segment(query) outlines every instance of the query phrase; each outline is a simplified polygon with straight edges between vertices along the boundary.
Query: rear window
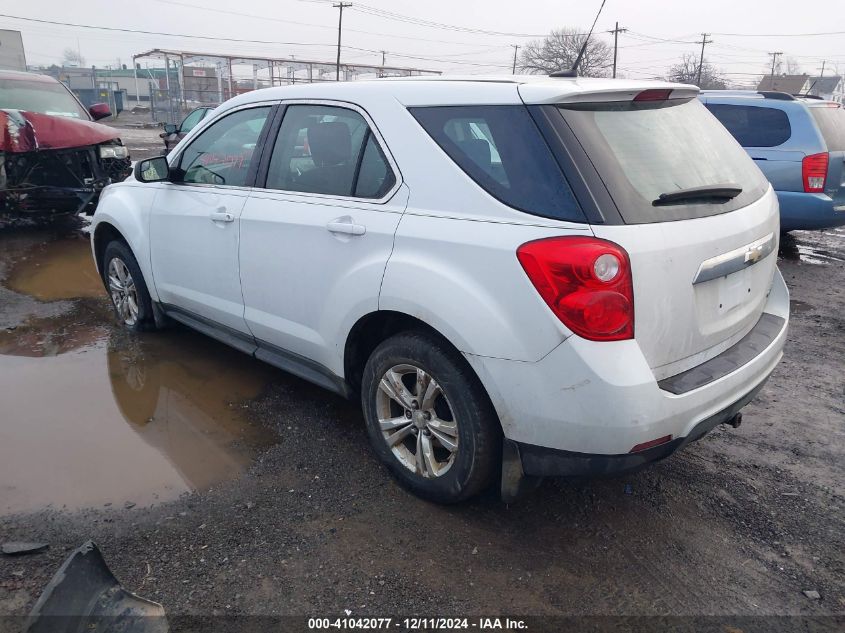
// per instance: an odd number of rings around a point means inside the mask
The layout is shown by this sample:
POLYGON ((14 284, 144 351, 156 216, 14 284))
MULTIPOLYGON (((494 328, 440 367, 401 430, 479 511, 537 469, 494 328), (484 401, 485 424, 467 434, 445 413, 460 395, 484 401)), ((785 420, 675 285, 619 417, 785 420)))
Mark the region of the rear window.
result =
POLYGON ((768 107, 719 104, 706 104, 707 109, 720 121, 743 147, 774 147, 785 143, 791 136, 791 128, 788 116, 784 111, 768 107))
POLYGON ((582 145, 612 197, 624 221, 629 224, 682 220, 726 213, 747 205, 761 197, 768 187, 768 183, 753 162, 725 128, 711 115, 697 99, 635 102, 631 101, 556 106, 582 145), (693 199, 673 204, 655 204, 661 195, 699 187, 711 187, 729 184, 739 185, 743 192, 727 201, 693 199))
POLYGON ((820 129, 823 137, 827 146, 828 151, 845 151, 845 110, 841 107, 817 106, 809 108, 813 117, 820 129))
POLYGON ((530 115, 524 106, 444 106, 410 108, 410 112, 439 146, 468 176, 489 193, 506 205, 531 214, 563 220, 583 222, 584 216, 557 162, 530 115))

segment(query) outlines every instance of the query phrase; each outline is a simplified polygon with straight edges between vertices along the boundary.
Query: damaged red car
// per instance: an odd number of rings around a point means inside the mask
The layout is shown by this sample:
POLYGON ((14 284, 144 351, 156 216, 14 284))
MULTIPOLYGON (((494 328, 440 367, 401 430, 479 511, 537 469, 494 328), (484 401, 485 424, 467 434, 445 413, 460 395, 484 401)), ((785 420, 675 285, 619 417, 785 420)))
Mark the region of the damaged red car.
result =
POLYGON ((125 179, 132 170, 127 147, 123 145, 115 129, 93 122, 111 115, 107 104, 95 104, 86 109, 62 83, 49 76, 13 71, 0 71, 0 214, 11 216, 32 216, 42 214, 62 214, 94 211, 100 191, 111 182, 125 179))

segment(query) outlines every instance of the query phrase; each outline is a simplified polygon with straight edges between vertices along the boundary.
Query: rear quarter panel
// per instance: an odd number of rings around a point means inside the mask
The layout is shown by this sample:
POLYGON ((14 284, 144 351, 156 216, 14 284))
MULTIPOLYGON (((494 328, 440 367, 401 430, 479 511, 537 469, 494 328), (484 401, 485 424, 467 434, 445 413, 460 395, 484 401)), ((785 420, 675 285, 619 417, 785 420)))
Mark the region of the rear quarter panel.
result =
POLYGON ((411 315, 434 327, 464 353, 520 361, 537 361, 572 334, 553 314, 531 283, 516 257, 516 250, 522 243, 543 238, 570 234, 591 236, 590 227, 574 225, 555 228, 449 218, 423 214, 409 207, 400 223, 396 234, 394 250, 386 269, 379 301, 379 310, 393 310, 411 315))

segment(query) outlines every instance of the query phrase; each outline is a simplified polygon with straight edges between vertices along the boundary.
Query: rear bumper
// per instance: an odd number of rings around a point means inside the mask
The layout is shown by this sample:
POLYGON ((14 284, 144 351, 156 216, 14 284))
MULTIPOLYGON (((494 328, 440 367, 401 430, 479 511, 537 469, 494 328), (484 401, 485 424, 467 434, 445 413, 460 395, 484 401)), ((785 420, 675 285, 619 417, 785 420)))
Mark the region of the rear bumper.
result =
POLYGON ((488 392, 497 411, 506 438, 526 447, 522 452, 532 467, 542 470, 548 454, 563 451, 580 463, 598 463, 603 456, 618 464, 613 470, 625 469, 663 457, 702 434, 734 413, 731 407, 742 407, 760 389, 780 360, 788 329, 789 307, 788 291, 781 275, 777 272, 763 312, 776 317, 779 329, 761 341, 753 337, 756 353, 738 359, 728 351, 707 368, 711 375, 704 382, 694 373, 688 375, 673 393, 659 384, 635 340, 597 343, 572 336, 541 360, 531 363, 467 356, 488 392), (632 455, 633 447, 671 435, 670 443, 632 455), (725 370, 726 361, 735 364, 725 370))
POLYGON ((686 437, 676 438, 666 443, 639 452, 615 455, 589 454, 559 450, 533 445, 516 443, 524 473, 531 476, 544 477, 589 477, 618 475, 636 471, 651 463, 667 457, 688 444, 701 438, 717 426, 733 419, 745 405, 752 401, 762 389, 766 381, 766 379, 731 405, 696 424, 686 437))
POLYGON ((822 229, 845 225, 845 207, 836 206, 833 200, 825 194, 815 194, 799 192, 776 191, 780 207, 781 231, 822 229))

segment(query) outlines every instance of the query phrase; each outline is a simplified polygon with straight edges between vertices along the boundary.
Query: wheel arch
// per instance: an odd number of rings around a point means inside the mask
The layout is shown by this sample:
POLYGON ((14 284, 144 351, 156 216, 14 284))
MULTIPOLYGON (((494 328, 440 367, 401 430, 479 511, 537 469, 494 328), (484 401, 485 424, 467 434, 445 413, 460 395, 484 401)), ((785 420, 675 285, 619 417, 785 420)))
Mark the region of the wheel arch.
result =
POLYGON ((103 277, 104 263, 103 259, 106 247, 111 241, 121 241, 131 248, 128 242, 121 232, 114 225, 107 221, 99 222, 94 231, 92 240, 95 262, 98 271, 101 277, 103 277))
POLYGON ((454 350, 456 357, 460 359, 469 373, 482 389, 491 404, 491 410, 495 411, 490 396, 484 383, 476 371, 466 359, 458 346, 445 335, 434 327, 418 318, 402 312, 390 310, 377 310, 369 313, 359 318, 350 330, 345 342, 343 360, 345 380, 353 394, 360 394, 361 384, 364 368, 371 354, 381 342, 398 333, 408 331, 423 331, 441 340, 454 350))

